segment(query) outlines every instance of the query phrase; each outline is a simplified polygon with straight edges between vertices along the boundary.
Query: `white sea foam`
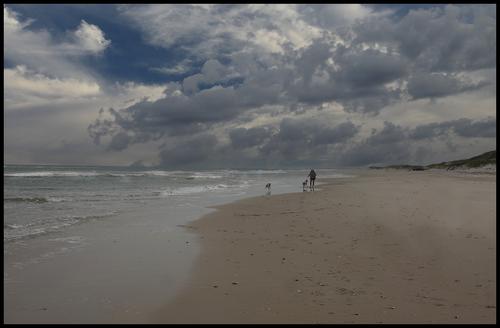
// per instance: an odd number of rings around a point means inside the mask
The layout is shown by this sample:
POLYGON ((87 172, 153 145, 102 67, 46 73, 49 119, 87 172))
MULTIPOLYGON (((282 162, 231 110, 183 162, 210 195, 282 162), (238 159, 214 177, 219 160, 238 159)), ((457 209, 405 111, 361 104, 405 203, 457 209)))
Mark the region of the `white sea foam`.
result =
POLYGON ((4 229, 16 229, 21 228, 24 226, 17 224, 4 224, 4 229))
POLYGON ((81 216, 75 215, 66 216, 55 218, 47 218, 35 221, 26 225, 12 224, 4 225, 4 229, 7 225, 8 229, 4 230, 4 241, 12 241, 27 238, 58 231, 65 227, 70 226, 85 221, 85 220, 98 219, 116 215, 118 212, 115 211, 101 214, 81 216))
POLYGON ((213 179, 217 179, 222 178, 225 176, 211 173, 199 173, 197 172, 189 176, 189 178, 200 178, 213 179))
POLYGON ((167 171, 157 170, 154 170, 150 171, 145 171, 137 172, 137 174, 141 174, 144 176, 168 176, 166 177, 178 175, 185 173, 182 171, 167 171))
POLYGON ((85 240, 85 238, 81 236, 69 236, 71 237, 67 237, 55 238, 49 239, 49 241, 55 241, 66 242, 72 244, 80 244, 84 242, 85 240))
POLYGON ((222 175, 208 174, 195 172, 175 171, 152 170, 150 171, 118 172, 107 172, 85 171, 36 171, 26 172, 8 173, 4 173, 4 177, 16 177, 20 178, 24 177, 28 178, 33 177, 38 177, 42 178, 47 177, 95 177, 99 176, 110 177, 137 177, 158 176, 162 177, 183 176, 188 175, 197 178, 219 178, 223 177, 222 175))
POLYGON ((50 202, 65 202, 70 200, 69 198, 55 197, 49 197, 46 199, 50 202))
POLYGON ((55 202, 64 202, 72 200, 68 198, 58 197, 6 197, 8 198, 4 198, 4 202, 22 202, 35 203, 42 204, 40 203, 55 202))
POLYGON ((343 174, 339 173, 335 173, 333 174, 322 176, 320 177, 322 178, 349 178, 356 177, 353 175, 343 174))
POLYGON ((230 186, 223 184, 218 184, 216 185, 207 185, 195 186, 183 187, 161 191, 160 194, 162 196, 174 196, 194 194, 202 193, 210 191, 214 191, 226 189, 230 186))
POLYGON ((286 174, 287 172, 288 171, 280 170, 263 170, 259 169, 259 170, 238 171, 234 171, 240 174, 256 175, 271 174, 286 174))
POLYGON ((72 171, 74 172, 68 171, 38 171, 34 172, 30 172, 8 173, 4 173, 4 177, 60 177, 79 177, 96 176, 101 175, 96 172, 84 172, 72 171))
POLYGON ((32 177, 38 177, 42 178, 47 177, 94 177, 98 176, 113 177, 141 177, 154 176, 175 177, 202 178, 215 179, 227 177, 228 175, 235 174, 259 175, 270 174, 286 174, 288 171, 280 170, 250 170, 246 171, 228 170, 212 172, 173 171, 156 170, 125 172, 108 172, 86 171, 56 171, 35 171, 11 173, 4 173, 4 177, 16 177, 20 178, 25 177, 29 178, 32 177))

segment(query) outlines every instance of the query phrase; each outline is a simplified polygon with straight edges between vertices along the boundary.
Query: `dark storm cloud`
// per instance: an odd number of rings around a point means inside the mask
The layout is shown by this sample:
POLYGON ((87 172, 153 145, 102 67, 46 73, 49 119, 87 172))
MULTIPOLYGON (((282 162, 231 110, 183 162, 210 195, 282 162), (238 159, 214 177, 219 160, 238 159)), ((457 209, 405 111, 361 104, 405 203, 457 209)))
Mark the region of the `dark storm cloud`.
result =
POLYGON ((379 86, 393 81, 406 76, 408 69, 408 63, 404 58, 396 54, 387 54, 373 49, 361 50, 354 48, 338 47, 334 60, 341 68, 336 77, 354 88, 364 88, 374 86, 379 86))
MULTIPOLYGON (((214 88, 201 91, 192 97, 181 95, 172 96, 155 101, 143 101, 121 110, 110 109, 108 113, 112 114, 112 119, 103 120, 99 119, 89 126, 89 132, 96 140, 105 135, 112 135, 118 131, 129 131, 143 142, 156 139, 161 136, 168 135, 188 134, 199 130, 205 125, 231 119, 238 115, 245 103, 239 100, 233 88, 214 88)), ((137 138, 132 140, 139 141, 137 138)))
POLYGON ((181 142, 171 147, 161 150, 159 155, 160 157, 160 165, 165 167, 176 168, 190 167, 193 165, 200 165, 204 161, 214 154, 218 141, 216 136, 209 134, 203 134, 192 138, 191 140, 181 142))
POLYGON ((495 5, 475 6, 460 6, 448 5, 448 6, 423 10, 413 10, 398 21, 394 21, 390 18, 375 17, 357 24, 354 29, 356 33, 355 42, 381 43, 393 48, 414 62, 418 68, 433 71, 475 70, 496 67, 496 22, 495 5))
MULTIPOLYGON (((188 52, 200 51, 201 59, 199 71, 183 79, 165 98, 154 101, 143 101, 122 109, 109 111, 111 118, 97 120, 89 126, 89 133, 97 143, 103 136, 111 137, 108 149, 121 151, 131 144, 164 138, 192 135, 252 116, 248 112, 266 106, 279 105, 281 114, 301 108, 301 113, 327 102, 337 102, 345 112, 368 114, 375 117, 386 107, 406 99, 441 98, 479 89, 488 84, 484 81, 472 81, 465 78, 464 71, 495 67, 496 41, 496 17, 485 7, 476 8, 449 6, 410 11, 404 16, 377 15, 371 18, 364 10, 358 11, 359 19, 352 30, 344 25, 341 32, 335 29, 342 20, 332 10, 336 7, 316 7, 299 6, 299 14, 306 21, 323 28, 327 26, 344 37, 343 42, 337 42, 325 33, 305 47, 295 49, 289 41, 281 44, 282 52, 269 53, 249 41, 242 42, 234 33, 218 31, 214 36, 194 22, 179 31, 179 36, 168 29, 158 38, 151 34, 152 42, 163 47, 182 47, 188 52), (201 49, 194 41, 201 35, 214 37, 204 41, 201 49), (191 31, 201 31, 199 36, 193 36, 191 31)), ((359 127, 349 122, 332 127, 312 121, 283 119, 279 126, 229 130, 230 145, 223 153, 229 157, 231 152, 257 150, 261 156, 271 155, 286 159, 300 158, 315 151, 323 151, 331 145, 344 144, 359 132, 359 127)), ((383 129, 375 133, 348 152, 344 163, 359 164, 383 161, 397 161, 410 156, 408 140, 425 140, 438 136, 445 136, 450 132, 462 137, 482 136, 491 137, 495 132, 488 122, 477 123, 463 119, 409 129, 386 122, 383 129)), ((183 17, 190 17, 191 13, 222 12, 231 15, 230 22, 242 27, 260 21, 262 30, 280 32, 280 28, 262 12, 247 13, 239 7, 216 6, 210 9, 184 7, 179 11, 183 17)), ((177 165, 181 159, 188 161, 195 157, 183 150, 185 146, 171 147, 169 153, 180 152, 180 156, 166 156, 164 150, 160 155, 162 164, 177 165)), ((228 26, 210 16, 206 24, 219 28, 228 26)), ((162 23, 152 12, 148 12, 158 25, 162 23)), ((193 141, 193 147, 200 143, 193 141)))
POLYGON ((490 118, 484 120, 472 122, 473 121, 465 121, 463 120, 458 124, 454 126, 454 130, 457 135, 464 137, 479 138, 477 137, 484 138, 496 138, 496 119, 490 118))
MULTIPOLYGON (((147 141, 166 135, 178 135, 208 128, 214 124, 234 120, 246 111, 266 105, 280 104, 292 110, 300 103, 305 110, 325 102, 334 101, 342 105, 346 112, 368 113, 376 115, 384 108, 401 100, 403 95, 407 93, 414 99, 443 97, 481 88, 486 82, 467 82, 452 72, 436 72, 432 70, 474 69, 494 66, 494 61, 487 59, 481 64, 476 57, 492 57, 497 47, 492 37, 496 32, 492 27, 495 20, 486 10, 472 10, 467 21, 457 6, 411 11, 398 21, 379 16, 358 21, 354 29, 355 34, 348 43, 334 44, 326 37, 315 39, 309 46, 299 50, 293 50, 285 46, 285 53, 269 55, 265 58, 252 51, 237 54, 224 60, 210 59, 205 61, 199 72, 185 78, 182 84, 181 93, 151 102, 145 101, 114 112, 112 120, 97 121, 88 128, 96 141, 103 135, 113 136, 119 132, 126 132, 130 139, 127 143, 123 134, 115 139, 109 149, 116 149, 141 140, 147 141), (365 49, 363 42, 370 44, 379 43, 386 49, 365 49), (483 34, 478 26, 486 29, 483 34), (408 88, 403 87, 405 80, 408 88)), ((179 12, 188 17, 191 10, 201 13, 206 11, 201 8, 181 7, 179 12)), ((238 7, 216 7, 210 10, 234 12, 238 7)), ((252 17, 236 15, 232 19, 248 23, 252 17)), ((215 51, 225 44, 224 39, 218 33, 215 51)), ((227 35, 227 42, 232 48, 237 40, 227 35)), ((317 15, 320 6, 314 6, 311 15, 317 15)), ((265 23, 265 15, 254 13, 265 23)), ((278 28, 269 23, 266 28, 272 30, 278 28)), ((192 25, 184 33, 200 27, 192 25)), ((181 37, 174 42, 182 42, 185 37, 181 37)), ((306 6, 302 14, 311 9, 306 6)))
POLYGON ((314 42, 302 52, 295 62, 295 66, 298 73, 297 77, 301 77, 306 84, 311 82, 312 76, 317 69, 324 70, 326 69, 326 61, 332 56, 332 52, 331 45, 321 40, 317 40, 319 41, 314 42))
POLYGON ((378 133, 374 132, 366 141, 366 143, 373 146, 381 144, 387 144, 396 143, 406 138, 406 133, 405 129, 401 127, 390 122, 384 121, 384 128, 378 133))
POLYGON ((409 78, 408 83, 408 92, 412 97, 413 99, 442 97, 478 89, 488 84, 484 82, 474 83, 468 83, 462 80, 458 77, 451 74, 445 74, 435 73, 431 74, 427 73, 417 73, 409 78))
POLYGON ((229 131, 229 135, 231 142, 232 147, 236 149, 242 149, 260 145, 268 138, 272 135, 274 129, 267 127, 258 127, 254 128, 247 129, 243 128, 239 128, 233 129, 229 131))
POLYGON ((371 136, 347 150, 342 155, 340 161, 342 165, 351 166, 359 166, 377 163, 398 163, 410 157, 411 153, 408 146, 405 129, 390 122, 385 121, 383 129, 379 131, 374 130, 371 136))
POLYGON ((130 141, 130 137, 125 133, 124 132, 120 132, 112 137, 112 139, 108 146, 108 149, 111 150, 120 151, 127 148, 130 141))
POLYGON ((432 154, 428 147, 417 147, 415 151, 412 151, 412 145, 417 141, 428 143, 439 137, 443 138, 445 145, 452 150, 457 148, 453 143, 452 132, 458 136, 465 138, 496 138, 496 119, 491 118, 475 121, 465 118, 461 119, 429 124, 420 125, 413 128, 405 128, 390 122, 384 122, 384 127, 380 131, 374 130, 370 136, 342 153, 340 163, 349 166, 355 166, 375 164, 402 164, 411 162, 414 160, 420 160, 432 154))
POLYGON ((260 148, 260 152, 265 155, 274 153, 287 159, 300 158, 307 158, 316 148, 328 145, 332 145, 344 142, 356 135, 359 131, 359 127, 350 122, 344 122, 334 127, 325 126, 321 121, 310 119, 294 119, 284 118, 280 124, 278 133, 275 134, 260 148))
POLYGON ((316 130, 313 138, 312 143, 316 145, 333 144, 340 143, 345 141, 349 139, 359 132, 359 127, 355 126, 352 122, 345 122, 338 125, 334 128, 325 128, 316 130))
MULTIPOLYGON (((207 89, 197 90, 201 82, 217 83, 225 78, 224 72, 229 72, 228 68, 224 68, 218 61, 212 61, 212 63, 203 65, 203 72, 184 81, 184 90, 189 89, 187 94, 180 92, 179 88, 176 93, 170 92, 166 97, 155 101, 142 101, 120 110, 108 109, 111 118, 106 119, 98 118, 88 127, 89 133, 96 143, 104 136, 112 136, 120 131, 127 132, 130 138, 129 144, 157 139, 164 136, 175 135, 191 134, 210 127, 214 124, 227 122, 233 120, 246 111, 265 105, 277 104, 281 101, 283 84, 289 73, 286 69, 264 69, 260 68, 238 85, 223 86, 217 85, 207 89)), ((110 149, 117 149, 113 145, 110 149)), ((124 145, 123 141, 120 145, 124 145)))
POLYGON ((368 112, 376 114, 384 107, 399 100, 401 95, 401 90, 397 88, 388 88, 386 84, 397 81, 405 77, 408 72, 408 64, 406 60, 397 54, 384 53, 373 49, 362 50, 358 47, 352 47, 338 46, 333 52, 331 45, 326 44, 322 41, 317 41, 303 51, 295 62, 295 71, 300 73, 295 76, 294 82, 289 83, 286 87, 290 98, 308 104, 316 104, 327 101, 335 101, 343 105, 344 109, 349 112, 368 112))
POLYGON ((446 135, 452 130, 458 136, 466 138, 494 138, 496 135, 496 119, 492 118, 487 118, 479 121, 475 121, 465 118, 456 120, 420 125, 411 131, 409 137, 416 140, 437 137, 446 135))

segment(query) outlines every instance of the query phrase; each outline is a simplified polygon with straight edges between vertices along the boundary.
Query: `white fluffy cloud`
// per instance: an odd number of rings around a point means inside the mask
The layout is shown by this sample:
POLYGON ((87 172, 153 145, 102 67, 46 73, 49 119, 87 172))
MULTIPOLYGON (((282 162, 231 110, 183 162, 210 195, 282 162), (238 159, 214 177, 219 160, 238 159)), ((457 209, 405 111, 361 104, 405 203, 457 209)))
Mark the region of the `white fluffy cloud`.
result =
POLYGON ((43 74, 35 72, 26 68, 25 66, 19 65, 12 69, 4 69, 4 92, 5 96, 4 101, 6 111, 21 108, 28 108, 32 106, 38 106, 42 104, 48 104, 61 101, 66 102, 73 101, 79 99, 98 96, 101 92, 100 87, 96 82, 80 80, 72 78, 52 78, 43 74))
POLYGON ((111 42, 105 38, 104 34, 98 26, 88 23, 84 20, 82 20, 80 25, 74 33, 78 41, 82 48, 87 50, 93 53, 99 53, 103 51, 108 47, 111 42))
POLYGON ((290 46, 295 49, 309 45, 316 38, 320 36, 320 29, 305 22, 301 19, 294 5, 259 4, 243 5, 194 5, 180 4, 178 5, 155 5, 125 6, 121 7, 121 12, 143 31, 147 41, 157 46, 168 47, 178 46, 189 51, 194 55, 204 58, 215 56, 222 50, 228 53, 234 53, 258 50, 273 53, 283 53, 286 46, 290 46))
POLYGON ((33 20, 31 19, 22 19, 17 13, 4 6, 4 51, 5 59, 16 65, 25 65, 31 70, 58 78, 83 78, 90 79, 91 75, 85 67, 78 63, 78 58, 75 57, 102 53, 109 45, 111 41, 106 39, 103 31, 97 26, 82 20, 79 26, 73 31, 67 31, 67 37, 63 40, 59 41, 54 38, 49 31, 42 29, 33 30, 29 28, 33 20))

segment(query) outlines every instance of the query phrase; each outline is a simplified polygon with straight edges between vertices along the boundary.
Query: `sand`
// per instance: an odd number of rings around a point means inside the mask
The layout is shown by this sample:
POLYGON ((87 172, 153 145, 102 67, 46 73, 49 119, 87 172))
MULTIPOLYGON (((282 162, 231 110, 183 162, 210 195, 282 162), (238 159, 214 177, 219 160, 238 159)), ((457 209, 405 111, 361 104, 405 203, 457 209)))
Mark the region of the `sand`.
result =
POLYGON ((151 322, 174 323, 496 323, 496 175, 481 175, 426 171, 420 172, 373 170, 357 174, 356 178, 321 180, 321 172, 317 182, 328 182, 316 187, 316 191, 272 196, 260 196, 217 207, 217 211, 191 223, 185 228, 197 234, 202 248, 187 282, 174 299, 154 313, 151 322))

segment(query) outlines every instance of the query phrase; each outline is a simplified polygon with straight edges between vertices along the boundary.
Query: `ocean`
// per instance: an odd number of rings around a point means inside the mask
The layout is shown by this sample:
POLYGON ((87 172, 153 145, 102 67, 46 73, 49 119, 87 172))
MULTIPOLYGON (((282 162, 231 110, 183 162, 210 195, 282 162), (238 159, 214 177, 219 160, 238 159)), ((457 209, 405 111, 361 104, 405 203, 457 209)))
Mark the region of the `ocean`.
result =
MULTIPOLYGON (((302 192, 302 183, 310 170, 235 170, 179 171, 114 167, 80 166, 4 165, 4 307, 5 321, 11 323, 134 323, 149 322, 151 311, 174 297, 187 282, 194 263, 201 251, 200 238, 188 227, 190 222, 212 211, 214 206, 253 196, 266 196, 265 184, 271 183, 271 194, 302 192)), ((318 169, 316 183, 319 190, 323 178, 349 178, 351 173, 332 169, 318 169)))
MULTIPOLYGON (((302 184, 308 174, 308 170, 239 170, 188 171, 149 170, 118 167, 4 165, 4 243, 51 233, 63 232, 66 227, 79 224, 87 224, 126 212, 160 204, 172 208, 165 212, 164 220, 175 220, 167 214, 187 208, 200 208, 232 201, 241 198, 265 194, 265 183, 272 182, 271 194, 302 191, 302 184)), ((336 170, 319 170, 318 181, 326 177, 344 177, 349 176, 336 170)), ((175 223, 183 223, 180 219, 175 223)))

